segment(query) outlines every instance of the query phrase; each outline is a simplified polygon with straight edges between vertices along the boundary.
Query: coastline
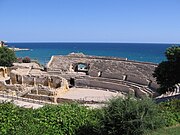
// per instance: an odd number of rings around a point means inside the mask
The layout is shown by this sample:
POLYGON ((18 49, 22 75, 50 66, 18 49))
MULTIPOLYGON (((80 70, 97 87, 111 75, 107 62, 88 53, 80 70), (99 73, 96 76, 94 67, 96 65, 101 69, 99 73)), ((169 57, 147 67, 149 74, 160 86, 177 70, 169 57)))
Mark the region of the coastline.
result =
POLYGON ((10 49, 14 51, 29 51, 31 49, 25 48, 17 48, 7 47, 10 49))

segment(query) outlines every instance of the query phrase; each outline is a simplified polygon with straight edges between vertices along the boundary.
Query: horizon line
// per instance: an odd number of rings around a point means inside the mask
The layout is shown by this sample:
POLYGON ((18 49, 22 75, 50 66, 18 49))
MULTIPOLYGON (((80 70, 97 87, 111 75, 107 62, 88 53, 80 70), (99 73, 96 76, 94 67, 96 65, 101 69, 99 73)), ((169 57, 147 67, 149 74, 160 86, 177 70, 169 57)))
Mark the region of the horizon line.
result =
POLYGON ((140 43, 155 44, 180 44, 180 42, 132 42, 128 41, 130 42, 126 41, 6 41, 6 43, 138 43, 142 44, 140 43))

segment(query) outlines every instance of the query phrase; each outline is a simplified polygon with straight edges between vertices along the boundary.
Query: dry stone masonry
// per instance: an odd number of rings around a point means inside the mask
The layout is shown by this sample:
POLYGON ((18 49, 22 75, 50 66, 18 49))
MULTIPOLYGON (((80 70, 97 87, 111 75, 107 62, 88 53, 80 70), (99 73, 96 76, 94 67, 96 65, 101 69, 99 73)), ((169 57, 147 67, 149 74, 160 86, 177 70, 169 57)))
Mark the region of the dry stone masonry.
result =
POLYGON ((60 76, 54 75, 49 75, 47 72, 43 71, 39 65, 35 63, 14 63, 14 67, 12 67, 8 78, 5 78, 6 69, 0 68, 4 70, 2 70, 2 74, 0 74, 2 79, 0 79, 0 94, 5 94, 13 96, 28 97, 32 98, 33 99, 39 99, 56 102, 57 99, 61 94, 69 89, 68 81, 60 76))
POLYGON ((77 87, 93 87, 105 90, 110 90, 115 91, 122 92, 127 94, 132 93, 138 97, 149 96, 153 97, 157 95, 156 89, 159 87, 156 82, 152 75, 157 64, 150 63, 131 61, 121 58, 108 57, 96 56, 91 56, 85 55, 81 53, 72 53, 66 56, 53 56, 47 65, 47 72, 52 75, 54 74, 62 76, 68 80, 70 85, 77 87))
POLYGON ((96 56, 91 56, 85 55, 81 53, 72 53, 65 56, 53 56, 49 62, 44 69, 36 63, 14 63, 14 66, 10 68, 0 67, 0 95, 4 94, 10 96, 15 96, 24 98, 49 102, 62 102, 62 97, 61 99, 62 94, 68 91, 69 87, 82 88, 91 88, 108 91, 117 92, 124 94, 124 95, 131 94, 141 98, 149 96, 150 97, 155 97, 159 94, 155 91, 159 87, 156 82, 152 75, 157 64, 150 63, 131 61, 121 58, 108 57, 96 56))

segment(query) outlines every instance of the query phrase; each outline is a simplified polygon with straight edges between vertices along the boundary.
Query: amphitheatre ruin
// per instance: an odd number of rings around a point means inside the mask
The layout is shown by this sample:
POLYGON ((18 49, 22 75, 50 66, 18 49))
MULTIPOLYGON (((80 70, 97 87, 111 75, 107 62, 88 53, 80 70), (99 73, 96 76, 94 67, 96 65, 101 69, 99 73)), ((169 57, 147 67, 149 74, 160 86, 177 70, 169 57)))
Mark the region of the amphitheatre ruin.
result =
POLYGON ((14 63, 13 66, 8 68, 4 67, 0 67, 0 96, 8 98, 9 97, 13 98, 17 100, 25 100, 28 102, 41 102, 42 104, 49 103, 57 103, 66 102, 77 101, 81 103, 99 103, 103 102, 113 96, 122 96, 133 95, 139 98, 146 97, 155 97, 159 94, 155 91, 159 86, 156 82, 152 75, 157 64, 151 63, 132 61, 125 58, 108 57, 98 56, 93 56, 85 55, 81 53, 73 53, 66 55, 52 56, 50 60, 45 67, 43 67, 36 63, 14 63))

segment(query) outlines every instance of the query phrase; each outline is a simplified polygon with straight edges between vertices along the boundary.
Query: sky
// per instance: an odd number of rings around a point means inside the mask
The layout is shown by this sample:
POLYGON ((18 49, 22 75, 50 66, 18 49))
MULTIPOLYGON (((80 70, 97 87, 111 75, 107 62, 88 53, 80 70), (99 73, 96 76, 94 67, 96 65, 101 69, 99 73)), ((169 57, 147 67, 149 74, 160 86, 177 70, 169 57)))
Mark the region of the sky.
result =
POLYGON ((11 42, 52 42, 50 41, 57 42, 136 42, 141 43, 145 42, 158 43, 180 43, 180 0, 0 0, 0 40, 3 40, 11 42))

